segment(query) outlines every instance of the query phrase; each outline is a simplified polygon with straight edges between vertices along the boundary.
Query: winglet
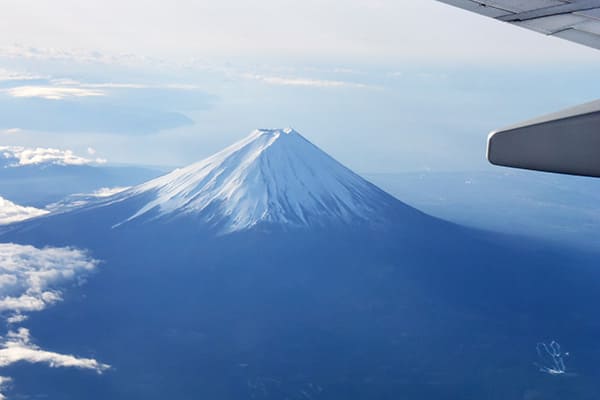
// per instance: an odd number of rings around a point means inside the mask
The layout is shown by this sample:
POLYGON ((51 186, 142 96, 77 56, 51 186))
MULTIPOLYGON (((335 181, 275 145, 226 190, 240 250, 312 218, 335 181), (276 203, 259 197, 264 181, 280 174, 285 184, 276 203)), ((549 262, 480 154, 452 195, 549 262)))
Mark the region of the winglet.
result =
POLYGON ((584 176, 600 177, 600 100, 535 119, 503 129, 492 132, 488 138, 487 158, 492 164, 511 167, 584 176))

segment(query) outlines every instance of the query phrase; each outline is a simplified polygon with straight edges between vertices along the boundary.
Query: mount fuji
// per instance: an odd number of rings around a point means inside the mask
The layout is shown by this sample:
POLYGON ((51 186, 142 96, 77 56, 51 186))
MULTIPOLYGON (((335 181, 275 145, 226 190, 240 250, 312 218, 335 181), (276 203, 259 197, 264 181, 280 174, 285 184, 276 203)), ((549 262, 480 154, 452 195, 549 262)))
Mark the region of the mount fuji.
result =
POLYGON ((390 214, 404 213, 414 217, 426 217, 362 178, 335 160, 292 129, 261 129, 253 132, 247 137, 207 159, 157 178, 81 209, 80 214, 105 208, 131 210, 131 215, 115 214, 123 216, 123 220, 113 220, 112 228, 116 228, 132 223, 166 222, 185 223, 192 221, 198 225, 225 233, 267 227, 288 229, 333 226, 386 225, 390 214))
POLYGON ((204 160, 107 197, 88 202, 80 208, 67 207, 63 210, 59 207, 46 219, 37 219, 26 227, 39 226, 43 229, 52 225, 51 221, 73 220, 69 233, 81 227, 115 231, 135 229, 152 230, 152 226, 175 225, 180 233, 187 229, 197 232, 224 234, 249 230, 371 229, 385 230, 398 223, 410 225, 411 220, 432 222, 436 220, 408 206, 369 182, 338 162, 292 129, 259 129, 233 145, 204 160))
POLYGON ((26 364, 9 367, 14 386, 6 395, 16 397, 45 396, 52 399, 182 399, 203 398, 219 400, 260 399, 318 400, 323 399, 497 399, 518 398, 556 400, 564 398, 592 399, 600 389, 598 363, 586 356, 600 334, 600 325, 596 324, 600 279, 596 255, 561 249, 530 239, 483 232, 436 219, 408 206, 349 170, 292 129, 261 129, 210 158, 107 197, 3 227, 0 241, 33 249, 68 247, 68 255, 81 248, 97 261, 86 283, 61 290, 60 299, 42 312, 32 312, 20 326, 30 342, 49 351, 96 359, 108 368, 102 375, 26 364), (537 366, 536 344, 556 339, 578 356, 577 368, 587 371, 573 379, 544 375, 537 366))
POLYGON ((244 139, 207 159, 136 187, 115 201, 121 201, 144 197, 151 199, 127 221, 150 215, 156 217, 197 216, 208 223, 220 225, 227 231, 236 231, 250 228, 260 224, 276 224, 303 227, 333 223, 380 223, 381 211, 400 206, 398 201, 337 162, 292 129, 277 130, 257 130, 244 139))

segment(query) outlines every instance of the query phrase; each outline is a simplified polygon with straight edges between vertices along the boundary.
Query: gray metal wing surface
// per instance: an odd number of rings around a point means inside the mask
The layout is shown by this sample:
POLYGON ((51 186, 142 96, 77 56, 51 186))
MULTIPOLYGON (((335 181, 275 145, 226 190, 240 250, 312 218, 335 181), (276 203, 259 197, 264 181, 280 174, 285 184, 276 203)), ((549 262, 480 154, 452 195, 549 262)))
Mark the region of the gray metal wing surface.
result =
POLYGON ((533 30, 546 35, 555 36, 600 50, 600 0, 506 0, 439 0, 439 1, 490 17, 502 21, 533 30))
MULTIPOLYGON (((496 165, 586 176, 600 177, 600 101, 596 101, 499 130, 493 132, 489 135, 487 152, 489 161, 496 165)), ((548 35, 561 38, 600 50, 600 0, 437 0, 439 1, 502 21, 548 35)))

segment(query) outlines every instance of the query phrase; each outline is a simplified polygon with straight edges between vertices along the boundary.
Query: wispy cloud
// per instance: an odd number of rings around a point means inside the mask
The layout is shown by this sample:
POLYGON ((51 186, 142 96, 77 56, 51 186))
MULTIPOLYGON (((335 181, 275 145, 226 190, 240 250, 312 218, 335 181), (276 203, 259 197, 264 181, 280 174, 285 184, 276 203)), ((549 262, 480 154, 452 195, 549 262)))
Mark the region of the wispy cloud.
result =
POLYGON ((10 128, 8 129, 0 130, 1 135, 2 134, 11 135, 17 134, 23 131, 19 128, 10 128))
POLYGON ((28 81, 33 80, 44 79, 44 77, 40 75, 37 75, 26 73, 11 71, 4 69, 0 69, 0 82, 13 81, 28 81))
MULTIPOLYGON (((116 83, 112 82, 98 83, 85 83, 68 79, 58 79, 50 81, 51 85, 31 85, 14 87, 2 90, 3 92, 14 98, 40 98, 48 100, 62 100, 75 98, 110 96, 112 89, 142 90, 147 89, 183 91, 201 91, 202 87, 191 84, 164 84, 156 85, 136 83, 116 83)), ((269 85, 326 88, 345 88, 368 89, 377 89, 372 85, 347 81, 293 77, 271 76, 259 74, 242 73, 238 76, 244 79, 262 82, 269 85)))
POLYGON ((256 80, 257 81, 272 85, 287 86, 313 87, 318 88, 346 88, 369 89, 374 89, 377 87, 361 83, 347 81, 318 79, 295 77, 269 76, 258 74, 243 73, 241 76, 246 79, 256 80))
POLYGON ((6 377, 0 376, 0 400, 5 400, 6 398, 6 396, 2 394, 10 384, 12 381, 12 379, 8 377, 6 377))
POLYGON ((13 45, 0 47, 0 57, 16 59, 47 60, 61 60, 72 61, 82 63, 89 63, 112 64, 128 66, 135 65, 142 65, 151 62, 154 64, 161 64, 161 60, 151 58, 128 53, 114 54, 110 54, 97 51, 91 51, 75 49, 66 49, 37 47, 15 44, 13 45))
MULTIPOLYGON (((7 315, 6 322, 10 325, 18 324, 26 320, 26 313, 41 310, 61 300, 62 296, 61 286, 83 278, 97 267, 98 261, 91 258, 83 251, 70 248, 40 248, 9 243, 0 243, 0 312, 7 315)), ((65 367, 91 370, 101 373, 111 367, 90 358, 81 358, 71 355, 57 353, 43 349, 33 343, 28 329, 22 327, 8 331, 4 337, 0 337, 0 368, 23 362, 47 365, 54 368, 65 367)), ((11 378, 0 376, 0 392, 4 391, 11 378)), ((5 399, 4 395, 0 393, 0 399, 5 399)))
POLYGON ((185 82, 165 83, 154 83, 136 82, 136 80, 83 82, 66 77, 58 79, 50 77, 42 80, 25 82, 17 80, 3 83, 0 87, 0 133, 8 133, 3 131, 17 127, 24 130, 65 133, 96 133, 129 135, 150 134, 194 124, 194 120, 188 116, 188 112, 210 108, 216 98, 203 90, 201 86, 185 82))
POLYGON ((29 317, 23 314, 13 314, 6 318, 6 320, 7 324, 12 325, 21 323, 27 320, 28 318, 29 317))
POLYGON ((66 78, 68 79, 52 79, 50 83, 59 87, 63 86, 68 87, 76 87, 84 89, 164 89, 188 91, 189 90, 201 90, 204 88, 195 84, 177 83, 154 84, 142 83, 120 82, 83 82, 66 78))
POLYGON ((32 207, 28 207, 20 206, 10 201, 5 199, 0 196, 0 225, 21 221, 43 215, 48 213, 48 211, 39 209, 32 207))
POLYGON ((182 90, 202 90, 201 86, 190 84, 161 84, 157 85, 151 84, 127 83, 115 83, 110 82, 106 83, 80 83, 81 88, 89 88, 112 89, 159 89, 182 90))
POLYGON ((100 164, 107 163, 105 159, 99 158, 91 159, 76 155, 72 150, 65 150, 50 148, 29 148, 17 146, 0 146, 0 162, 2 159, 6 160, 6 165, 10 167, 17 167, 21 166, 45 164, 62 165, 81 165, 100 164))
POLYGON ((96 268, 98 262, 88 257, 86 253, 80 250, 68 248, 49 248, 39 249, 34 247, 8 243, 1 243, 0 248, 0 311, 9 312, 16 314, 32 311, 40 311, 61 299, 61 291, 55 287, 77 277, 90 272, 96 268))
POLYGON ((108 188, 104 187, 106 188, 101 188, 93 192, 91 195, 97 198, 102 198, 109 197, 122 192, 130 188, 131 187, 118 187, 108 188))
POLYGON ((0 367, 6 367, 19 362, 38 363, 42 363, 54 368, 66 367, 71 368, 86 369, 101 373, 110 368, 109 365, 101 363, 94 359, 88 358, 79 358, 72 355, 67 355, 44 350, 32 343, 29 330, 25 328, 19 328, 18 330, 9 332, 0 346, 0 367))
POLYGON ((69 98, 94 97, 105 96, 106 92, 96 89, 77 87, 42 86, 19 86, 3 90, 10 96, 17 98, 40 98, 50 100, 63 100, 69 98))

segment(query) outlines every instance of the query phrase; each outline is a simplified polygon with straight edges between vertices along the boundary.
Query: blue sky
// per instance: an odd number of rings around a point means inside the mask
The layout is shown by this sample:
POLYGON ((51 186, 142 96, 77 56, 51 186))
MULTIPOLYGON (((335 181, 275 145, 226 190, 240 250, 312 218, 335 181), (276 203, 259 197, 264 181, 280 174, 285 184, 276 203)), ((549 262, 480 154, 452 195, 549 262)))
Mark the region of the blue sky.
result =
POLYGON ((65 147, 83 153, 90 147, 110 162, 179 165, 196 161, 239 139, 255 128, 292 126, 353 169, 363 172, 391 172, 427 169, 456 170, 488 168, 483 156, 487 131, 524 119, 596 98, 600 88, 596 78, 600 52, 516 28, 428 0, 405 2, 381 0, 314 1, 260 0, 251 4, 242 0, 153 2, 108 0, 102 2, 6 0, 0 20, 0 143, 10 145, 65 147))

